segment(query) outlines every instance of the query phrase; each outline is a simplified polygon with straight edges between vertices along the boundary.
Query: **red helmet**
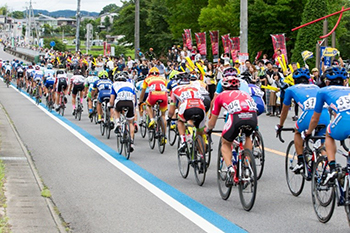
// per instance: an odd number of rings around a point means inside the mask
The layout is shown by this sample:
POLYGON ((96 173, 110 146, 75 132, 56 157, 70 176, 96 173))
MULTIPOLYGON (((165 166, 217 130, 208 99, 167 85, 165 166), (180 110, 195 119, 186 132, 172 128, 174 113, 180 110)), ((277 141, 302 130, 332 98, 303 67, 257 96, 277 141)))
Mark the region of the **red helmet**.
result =
POLYGON ((238 89, 240 86, 240 81, 237 77, 233 76, 227 76, 223 78, 222 83, 223 88, 227 88, 225 89, 231 88, 238 89))

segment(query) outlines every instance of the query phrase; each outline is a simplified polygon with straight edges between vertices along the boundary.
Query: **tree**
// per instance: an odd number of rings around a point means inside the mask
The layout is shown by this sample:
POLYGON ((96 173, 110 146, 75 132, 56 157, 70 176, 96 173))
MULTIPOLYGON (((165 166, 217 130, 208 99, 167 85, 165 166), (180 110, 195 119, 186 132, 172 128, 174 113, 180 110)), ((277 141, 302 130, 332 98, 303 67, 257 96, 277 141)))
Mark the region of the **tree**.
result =
MULTIPOLYGON (((323 30, 322 29, 323 27, 322 22, 318 22, 298 30, 296 44, 295 42, 295 47, 292 53, 292 61, 302 63, 303 61, 301 56, 301 52, 305 50, 312 51, 315 55, 315 47, 318 39, 323 30)), ((305 6, 302 16, 302 20, 301 24, 304 24, 313 20, 324 16, 328 14, 327 1, 325 0, 308 0, 305 6)), ((314 61, 313 57, 310 62, 314 61)))
POLYGON ((104 14, 105 13, 118 13, 118 12, 120 8, 121 7, 119 7, 115 4, 110 4, 108 5, 107 5, 103 8, 99 14, 100 15, 104 14))
POLYGON ((8 8, 6 4, 4 6, 0 7, 0 15, 6 15, 8 12, 8 8))
POLYGON ((60 39, 56 38, 44 38, 44 47, 47 48, 51 48, 50 43, 51 41, 55 41, 55 44, 54 49, 62 52, 66 51, 66 45, 62 43, 62 41, 60 39))
POLYGON ((104 23, 103 23, 106 28, 106 29, 108 32, 111 25, 110 17, 108 16, 107 15, 104 19, 104 23))
POLYGON ((21 11, 16 11, 12 12, 12 17, 18 19, 23 19, 24 17, 24 13, 21 11))

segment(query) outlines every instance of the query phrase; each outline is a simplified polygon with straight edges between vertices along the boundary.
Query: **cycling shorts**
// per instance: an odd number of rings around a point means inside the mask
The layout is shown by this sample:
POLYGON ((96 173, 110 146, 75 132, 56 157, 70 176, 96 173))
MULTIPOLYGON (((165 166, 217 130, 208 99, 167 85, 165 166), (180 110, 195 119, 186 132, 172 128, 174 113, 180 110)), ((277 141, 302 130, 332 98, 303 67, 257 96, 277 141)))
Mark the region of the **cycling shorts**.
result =
POLYGON ((222 136, 226 141, 232 142, 238 136, 240 131, 240 127, 244 126, 248 127, 244 127, 242 132, 246 136, 250 136, 252 132, 256 129, 257 125, 257 113, 255 112, 241 112, 243 113, 229 114, 229 115, 223 129, 222 136))
POLYGON ((9 75, 11 74, 11 70, 6 70, 6 74, 9 75))
POLYGON ((56 91, 59 92, 63 91, 67 89, 67 82, 66 78, 60 78, 57 80, 56 91))
POLYGON ((75 95, 80 91, 83 91, 84 89, 84 83, 77 83, 79 84, 74 84, 72 91, 72 94, 75 95))
POLYGON ((46 80, 44 85, 45 85, 46 88, 50 88, 49 87, 53 88, 55 81, 53 80, 46 80))
POLYGON ((99 90, 98 97, 99 98, 97 98, 100 103, 101 103, 105 100, 110 98, 110 95, 111 91, 109 90, 101 90, 100 92, 99 90))
MULTIPOLYGON (((309 127, 310 121, 314 112, 314 110, 305 110, 298 119, 296 123, 296 128, 299 133, 308 129, 309 127)), ((325 108, 324 108, 321 113, 320 119, 318 123, 319 125, 322 124, 326 126, 330 123, 330 116, 328 110, 325 108)), ((326 132, 326 127, 322 129, 321 129, 316 136, 321 136, 325 134, 326 132)))
POLYGON ((345 112, 338 113, 332 122, 328 125, 327 130, 328 133, 333 139, 341 141, 341 140, 345 140, 346 138, 350 136, 350 129, 349 125, 350 119, 350 112, 348 111, 343 111, 345 112))
POLYGON ((154 106, 158 100, 159 100, 163 101, 159 104, 159 108, 161 112, 165 112, 167 110, 168 106, 168 102, 167 93, 165 92, 161 92, 161 94, 155 94, 152 92, 151 91, 148 95, 148 98, 146 100, 147 105, 154 106))
POLYGON ((123 107, 128 107, 129 109, 127 113, 126 118, 128 120, 132 120, 134 117, 135 116, 134 111, 134 105, 133 101, 129 100, 121 100, 116 103, 115 108, 118 112, 121 112, 123 107))
POLYGON ((179 111, 178 117, 182 122, 186 122, 190 120, 191 120, 194 115, 198 115, 199 116, 194 123, 194 126, 198 129, 204 128, 206 119, 205 116, 205 110, 202 108, 198 107, 195 107, 191 108, 185 109, 185 111, 181 113, 179 111))
POLYGON ((24 74, 23 72, 18 72, 17 75, 18 78, 23 78, 24 74))

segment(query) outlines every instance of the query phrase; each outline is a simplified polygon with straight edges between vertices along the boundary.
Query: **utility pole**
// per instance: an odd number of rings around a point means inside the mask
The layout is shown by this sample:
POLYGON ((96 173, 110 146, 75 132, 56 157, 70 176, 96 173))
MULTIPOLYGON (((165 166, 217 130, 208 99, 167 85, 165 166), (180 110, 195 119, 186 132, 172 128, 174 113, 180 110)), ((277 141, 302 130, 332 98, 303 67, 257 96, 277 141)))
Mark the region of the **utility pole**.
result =
POLYGON ((135 32, 134 36, 135 41, 134 45, 135 53, 135 59, 139 58, 138 57, 138 52, 137 50, 140 46, 140 39, 139 24, 140 16, 139 18, 140 4, 140 0, 135 0, 135 32))
POLYGON ((81 0, 77 0, 77 5, 76 20, 76 52, 79 51, 80 47, 79 33, 80 23, 80 4, 81 0))
POLYGON ((240 5, 240 52, 243 53, 248 53, 248 0, 241 0, 240 5))

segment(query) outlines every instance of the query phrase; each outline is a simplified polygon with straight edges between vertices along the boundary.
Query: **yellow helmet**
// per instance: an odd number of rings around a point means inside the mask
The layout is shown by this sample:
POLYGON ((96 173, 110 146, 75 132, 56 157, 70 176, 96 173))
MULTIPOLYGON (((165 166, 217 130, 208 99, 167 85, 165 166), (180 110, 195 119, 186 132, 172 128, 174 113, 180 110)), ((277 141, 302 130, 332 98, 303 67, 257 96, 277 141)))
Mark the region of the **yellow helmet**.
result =
POLYGON ((149 70, 149 74, 159 75, 159 69, 157 67, 153 67, 149 70))

